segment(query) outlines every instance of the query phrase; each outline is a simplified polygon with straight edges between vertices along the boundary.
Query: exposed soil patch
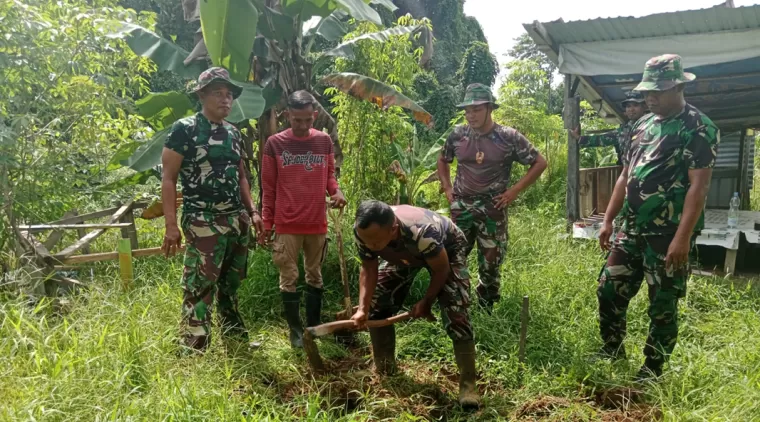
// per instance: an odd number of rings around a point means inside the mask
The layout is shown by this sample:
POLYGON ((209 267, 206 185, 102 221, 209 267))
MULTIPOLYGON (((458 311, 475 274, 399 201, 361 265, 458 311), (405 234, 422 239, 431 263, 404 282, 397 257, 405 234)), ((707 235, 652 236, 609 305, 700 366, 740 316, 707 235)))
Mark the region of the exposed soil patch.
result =
POLYGON ((643 396, 640 391, 628 388, 617 388, 608 390, 595 392, 594 397, 572 400, 559 397, 543 396, 523 404, 515 411, 514 416, 517 420, 535 421, 552 420, 587 420, 591 417, 605 422, 642 422, 657 421, 662 418, 661 412, 656 408, 642 402, 643 396))

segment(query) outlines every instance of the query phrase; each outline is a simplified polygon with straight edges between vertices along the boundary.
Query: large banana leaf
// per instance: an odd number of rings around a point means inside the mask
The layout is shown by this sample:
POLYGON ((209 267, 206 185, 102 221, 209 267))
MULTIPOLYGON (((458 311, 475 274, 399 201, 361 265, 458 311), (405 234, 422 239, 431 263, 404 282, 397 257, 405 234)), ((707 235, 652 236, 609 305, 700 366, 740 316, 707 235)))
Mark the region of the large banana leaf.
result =
POLYGON ((214 65, 226 68, 234 79, 246 81, 250 72, 250 57, 257 31, 257 25, 259 14, 252 0, 200 0, 201 22, 205 44, 214 65))
POLYGON ((382 25, 382 20, 377 12, 368 5, 368 4, 361 0, 335 0, 341 8, 345 10, 353 17, 360 21, 369 21, 377 25, 382 25))
POLYGON ((237 83, 243 87, 243 93, 234 102, 230 114, 226 120, 237 123, 246 120, 259 118, 265 109, 266 102, 261 87, 253 84, 243 83, 237 83))
POLYGON ((409 34, 422 30, 423 25, 408 26, 399 26, 381 31, 377 32, 364 34, 343 43, 332 49, 325 52, 324 54, 330 56, 336 56, 350 58, 354 58, 353 46, 358 42, 362 40, 373 40, 379 42, 383 42, 387 41, 393 36, 397 36, 409 34))
POLYGON ((126 22, 120 22, 118 28, 113 32, 106 35, 111 38, 119 38, 124 39, 129 46, 136 54, 153 60, 158 66, 159 70, 165 70, 172 71, 183 77, 190 79, 196 79, 205 68, 204 64, 197 62, 193 62, 185 67, 184 60, 189 56, 188 52, 175 44, 138 25, 126 22))
POLYGON ((132 142, 126 143, 120 146, 110 160, 106 168, 107 171, 112 171, 123 167, 122 161, 123 162, 133 155, 138 148, 144 144, 143 142, 132 142))
POLYGON ((385 7, 390 11, 393 12, 397 10, 399 8, 391 1, 393 0, 371 0, 370 3, 373 4, 381 5, 385 7))
POLYGON ((348 15, 343 10, 335 10, 333 13, 326 17, 321 19, 316 26, 305 31, 304 36, 312 36, 316 33, 329 41, 337 41, 342 39, 348 31, 342 20, 348 15))
POLYGON ((341 91, 357 98, 369 101, 374 103, 385 109, 392 106, 399 106, 412 111, 414 118, 418 121, 428 126, 432 125, 432 115, 419 105, 412 100, 391 87, 375 79, 365 76, 352 73, 338 73, 329 75, 323 78, 322 83, 334 86, 341 91))
POLYGON ((281 4, 286 15, 293 17, 299 16, 302 21, 306 21, 312 17, 316 16, 327 17, 335 10, 339 8, 346 11, 353 17, 361 21, 369 21, 382 26, 382 21, 378 13, 367 4, 371 0, 281 0, 281 4))
POLYGON ((261 12, 258 28, 259 33, 270 40, 276 40, 280 42, 292 42, 295 34, 294 29, 294 22, 292 18, 266 6, 259 5, 258 7, 261 12))
POLYGON ((141 116, 145 118, 152 127, 158 130, 171 126, 174 121, 193 114, 193 104, 187 94, 177 91, 170 92, 151 93, 135 102, 141 116))
POLYGON ((138 172, 143 172, 153 168, 161 163, 161 156, 165 141, 172 127, 168 127, 156 133, 153 137, 142 145, 126 160, 121 163, 129 167, 138 172))

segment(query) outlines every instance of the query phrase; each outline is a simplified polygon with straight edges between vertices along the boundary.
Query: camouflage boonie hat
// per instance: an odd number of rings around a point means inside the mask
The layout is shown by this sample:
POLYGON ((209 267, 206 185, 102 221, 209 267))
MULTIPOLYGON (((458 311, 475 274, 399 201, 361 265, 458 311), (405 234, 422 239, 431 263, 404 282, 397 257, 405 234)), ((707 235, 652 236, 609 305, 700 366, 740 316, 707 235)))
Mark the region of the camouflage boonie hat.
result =
POLYGON ((621 102, 621 103, 624 107, 627 103, 645 103, 644 95, 640 92, 635 91, 631 91, 626 95, 626 99, 621 102))
POLYGON ((641 83, 633 91, 664 91, 672 88, 678 85, 692 81, 696 78, 694 74, 684 72, 681 57, 675 54, 666 54, 649 59, 646 63, 641 83))
POLYGON ((197 93, 212 83, 220 82, 225 84, 233 94, 233 99, 237 99, 241 95, 243 88, 233 83, 230 78, 228 71, 221 67, 213 67, 204 71, 199 77, 197 82, 189 91, 189 93, 197 95, 197 93))
POLYGON ((492 104, 494 110, 500 107, 496 103, 490 88, 483 84, 475 83, 469 85, 466 89, 463 103, 457 105, 456 107, 461 109, 467 106, 486 104, 492 104))

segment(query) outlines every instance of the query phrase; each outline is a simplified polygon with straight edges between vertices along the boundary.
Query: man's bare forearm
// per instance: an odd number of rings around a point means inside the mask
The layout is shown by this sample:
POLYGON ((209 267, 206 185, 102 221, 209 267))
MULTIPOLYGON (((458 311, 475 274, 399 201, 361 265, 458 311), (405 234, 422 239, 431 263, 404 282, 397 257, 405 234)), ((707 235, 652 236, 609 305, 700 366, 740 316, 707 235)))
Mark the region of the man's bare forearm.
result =
POLYGON ((611 224, 622 208, 625 199, 627 180, 627 168, 624 168, 614 187, 613 193, 605 213, 604 222, 611 224))
POLYGON ((251 194, 250 184, 247 178, 247 174, 244 170, 242 163, 241 163, 239 171, 239 182, 241 193, 241 200, 246 209, 250 213, 256 212, 256 207, 253 201, 251 194))
POLYGON ((359 305, 359 309, 365 313, 369 312, 373 295, 376 287, 377 282, 378 270, 377 261, 372 261, 367 263, 363 263, 360 272, 360 284, 359 305))
POLYGON ((709 185, 700 185, 692 184, 687 192, 682 215, 676 234, 677 237, 683 240, 689 239, 692 235, 698 220, 705 205, 706 197, 709 185))
POLYGON ((441 158, 437 162, 437 171, 441 185, 444 190, 447 190, 452 188, 450 177, 450 165, 445 161, 441 158))
POLYGON ((176 192, 176 180, 172 180, 165 177, 162 181, 162 192, 161 196, 162 200, 162 205, 165 221, 165 225, 169 227, 177 225, 176 207, 176 201, 177 197, 176 192))

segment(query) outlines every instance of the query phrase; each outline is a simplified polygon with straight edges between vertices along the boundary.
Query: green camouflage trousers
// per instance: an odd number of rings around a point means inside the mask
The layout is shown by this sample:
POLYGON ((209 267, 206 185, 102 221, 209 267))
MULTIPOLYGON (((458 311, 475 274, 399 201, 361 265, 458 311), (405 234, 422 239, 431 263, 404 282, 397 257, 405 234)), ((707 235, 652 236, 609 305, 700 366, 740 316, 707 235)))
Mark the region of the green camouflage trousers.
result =
POLYGON ((488 302, 494 302, 500 300, 500 288, 501 282, 500 271, 506 252, 508 239, 507 228, 507 215, 505 211, 496 209, 491 196, 464 198, 457 197, 451 205, 451 218, 467 237, 467 243, 466 256, 470 253, 477 241, 478 251, 479 282, 476 288, 480 300, 488 302))
MULTIPOLYGON (((441 311, 444 328, 451 339, 455 341, 473 340, 473 330, 468 316, 470 282, 467 266, 467 257, 463 248, 455 253, 449 253, 450 269, 449 277, 438 296, 438 301, 441 311)), ((417 274, 424 267, 408 267, 392 265, 383 260, 378 271, 378 279, 368 319, 373 320, 389 318, 399 311, 409 293, 410 288, 417 274)), ((461 244, 466 242, 462 234, 461 244)))
POLYGON ((219 320, 224 330, 229 332, 243 335, 247 334, 242 320, 238 312, 237 291, 246 275, 249 238, 249 232, 251 224, 249 215, 243 212, 239 214, 212 216, 195 215, 182 217, 182 227, 186 240, 186 248, 182 281, 184 292, 182 310, 183 335, 186 346, 199 350, 205 349, 210 342, 210 326, 215 296, 219 312, 219 320))
MULTIPOLYGON (((648 365, 661 366, 668 358, 675 346, 678 334, 678 300, 685 296, 690 266, 670 273, 665 269, 665 258, 673 235, 659 235, 628 237, 624 232, 618 232, 607 260, 598 281, 598 289, 600 333, 607 349, 614 350, 620 347, 626 335, 626 315, 629 303, 639 290, 643 279, 647 279, 649 298, 648 314, 650 318, 649 332, 644 351, 648 365)), ((695 243, 692 237, 691 250, 693 251, 695 243)))

